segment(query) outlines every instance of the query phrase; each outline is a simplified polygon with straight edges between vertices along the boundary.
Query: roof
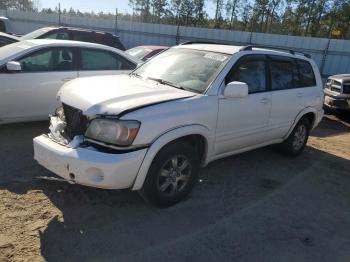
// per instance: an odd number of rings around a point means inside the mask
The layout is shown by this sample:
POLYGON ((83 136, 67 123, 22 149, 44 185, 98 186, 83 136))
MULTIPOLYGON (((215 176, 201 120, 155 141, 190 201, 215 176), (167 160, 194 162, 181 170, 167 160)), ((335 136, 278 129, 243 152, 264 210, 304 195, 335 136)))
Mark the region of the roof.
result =
POLYGON ((62 26, 54 27, 56 26, 51 26, 49 27, 40 28, 42 29, 51 30, 64 29, 72 30, 86 32, 91 32, 103 34, 107 34, 112 35, 116 37, 120 37, 109 32, 98 30, 87 28, 82 28, 66 26, 62 26))
POLYGON ((176 47, 179 48, 183 48, 199 50, 214 52, 227 54, 232 55, 241 51, 247 52, 256 51, 264 51, 264 53, 269 54, 281 55, 286 56, 293 57, 298 56, 298 58, 301 58, 307 60, 310 58, 305 55, 297 51, 288 51, 286 48, 285 50, 277 47, 276 48, 272 47, 257 46, 253 46, 249 49, 246 50, 242 50, 248 46, 243 46, 223 44, 200 43, 193 43, 189 42, 189 44, 183 44, 176 47))
POLYGON ((114 48, 107 46, 99 44, 94 43, 77 41, 67 40, 46 39, 45 39, 32 39, 28 40, 22 41, 24 43, 28 43, 33 46, 34 45, 44 45, 51 46, 49 45, 60 46, 73 46, 92 47, 96 47, 106 49, 114 49, 114 48))
POLYGON ((188 45, 181 45, 177 47, 181 48, 192 49, 208 51, 213 52, 223 53, 232 55, 240 51, 240 49, 244 47, 244 46, 227 45, 221 44, 190 44, 188 45))
POLYGON ((169 48, 168 46, 164 46, 150 45, 145 45, 141 46, 138 47, 141 47, 152 50, 152 51, 155 50, 163 49, 167 49, 169 48))

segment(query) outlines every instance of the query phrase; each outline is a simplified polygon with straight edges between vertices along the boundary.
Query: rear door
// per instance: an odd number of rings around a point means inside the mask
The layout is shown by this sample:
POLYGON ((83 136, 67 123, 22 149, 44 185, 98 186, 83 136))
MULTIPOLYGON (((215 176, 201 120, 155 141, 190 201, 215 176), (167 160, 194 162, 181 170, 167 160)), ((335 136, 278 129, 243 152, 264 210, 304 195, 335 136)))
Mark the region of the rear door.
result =
POLYGON ((272 106, 269 127, 270 131, 268 133, 269 139, 278 139, 283 137, 288 131, 292 125, 296 117, 304 108, 304 91, 302 88, 298 88, 298 79, 299 73, 294 59, 284 56, 269 56, 269 65, 272 100, 272 106))
POLYGON ((22 71, 17 73, 7 72, 4 67, 0 75, 0 119, 21 119, 25 120, 44 119, 57 108, 58 104, 56 100, 56 96, 59 89, 65 82, 77 77, 75 49, 67 47, 57 47, 53 48, 47 48, 37 51, 32 52, 16 59, 22 65, 22 71))
POLYGON ((79 57, 79 71, 78 73, 79 77, 91 76, 102 75, 111 75, 127 73, 134 69, 136 65, 120 55, 106 50, 95 49, 91 48, 80 48, 79 57))

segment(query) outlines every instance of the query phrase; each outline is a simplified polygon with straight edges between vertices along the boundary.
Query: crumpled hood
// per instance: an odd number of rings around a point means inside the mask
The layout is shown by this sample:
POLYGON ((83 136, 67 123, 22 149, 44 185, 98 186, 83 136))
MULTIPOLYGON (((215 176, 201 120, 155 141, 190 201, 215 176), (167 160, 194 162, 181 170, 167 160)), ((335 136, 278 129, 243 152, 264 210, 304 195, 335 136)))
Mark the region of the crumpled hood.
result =
POLYGON ((109 115, 117 115, 130 110, 145 106, 172 100, 194 96, 194 93, 159 84, 151 80, 146 80, 127 75, 117 75, 113 76, 102 76, 79 78, 75 80, 71 81, 64 85, 58 93, 61 102, 76 108, 82 110, 84 115, 89 116, 102 114, 109 115))

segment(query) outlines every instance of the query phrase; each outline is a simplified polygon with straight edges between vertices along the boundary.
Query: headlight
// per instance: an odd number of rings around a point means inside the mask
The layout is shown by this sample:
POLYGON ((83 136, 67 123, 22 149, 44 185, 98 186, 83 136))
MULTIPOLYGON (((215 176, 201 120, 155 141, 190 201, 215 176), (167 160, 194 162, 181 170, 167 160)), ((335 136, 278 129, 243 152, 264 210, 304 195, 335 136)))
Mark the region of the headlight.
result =
POLYGON ((90 124, 85 134, 86 137, 99 141, 119 146, 130 146, 133 142, 138 132, 140 126, 140 122, 131 120, 102 119, 94 119, 90 124))

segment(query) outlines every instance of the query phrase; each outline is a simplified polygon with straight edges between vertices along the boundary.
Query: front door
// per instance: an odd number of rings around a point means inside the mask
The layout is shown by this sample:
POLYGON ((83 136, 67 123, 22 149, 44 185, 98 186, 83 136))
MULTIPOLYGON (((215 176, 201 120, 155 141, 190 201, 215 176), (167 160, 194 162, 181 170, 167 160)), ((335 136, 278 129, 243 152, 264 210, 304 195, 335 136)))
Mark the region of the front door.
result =
POLYGON ((74 50, 67 48, 46 48, 46 49, 33 52, 15 60, 21 63, 22 72, 8 72, 4 69, 0 74, 0 119, 7 121, 26 120, 35 120, 44 119, 58 107, 58 103, 56 100, 56 96, 59 89, 65 82, 77 77, 77 73, 74 63, 74 50))
POLYGON ((267 129, 271 107, 271 95, 267 87, 267 63, 264 55, 249 55, 241 58, 235 65, 224 81, 227 83, 234 81, 244 82, 248 84, 249 92, 248 96, 243 98, 229 98, 223 97, 219 99, 219 108, 216 138, 215 154, 217 156, 252 146, 255 146, 265 142, 265 133, 267 129))

